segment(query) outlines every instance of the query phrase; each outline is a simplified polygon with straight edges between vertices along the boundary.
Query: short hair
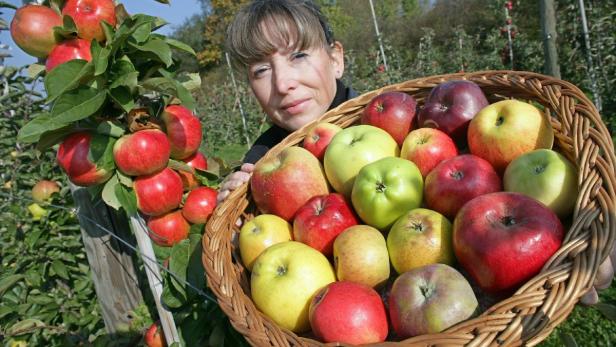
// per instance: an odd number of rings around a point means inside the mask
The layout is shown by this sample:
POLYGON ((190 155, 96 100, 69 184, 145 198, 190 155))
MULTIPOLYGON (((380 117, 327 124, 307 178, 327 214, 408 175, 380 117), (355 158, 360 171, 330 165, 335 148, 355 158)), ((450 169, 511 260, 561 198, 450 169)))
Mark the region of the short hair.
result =
POLYGON ((287 46, 292 40, 296 48, 301 50, 320 46, 327 47, 334 43, 333 32, 317 4, 310 0, 254 0, 239 11, 227 29, 226 48, 233 66, 239 70, 243 69, 275 52, 282 45, 287 46))

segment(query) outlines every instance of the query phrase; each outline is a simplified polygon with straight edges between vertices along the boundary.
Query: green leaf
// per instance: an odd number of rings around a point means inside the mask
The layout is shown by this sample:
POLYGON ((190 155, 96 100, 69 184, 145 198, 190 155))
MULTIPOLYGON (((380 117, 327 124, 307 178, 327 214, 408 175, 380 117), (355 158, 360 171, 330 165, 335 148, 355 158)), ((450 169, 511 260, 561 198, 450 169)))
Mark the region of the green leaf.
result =
POLYGON ((45 66, 41 64, 35 63, 29 65, 27 70, 28 72, 28 77, 32 78, 33 79, 42 74, 45 70, 45 66))
POLYGON ((6 335, 10 337, 13 336, 17 336, 29 333, 36 329, 46 327, 45 323, 40 320, 36 319, 25 319, 15 324, 6 330, 6 335))
POLYGON ((116 122, 112 121, 104 121, 100 123, 99 124, 96 129, 96 132, 103 135, 111 136, 117 138, 121 137, 125 132, 125 128, 120 125, 116 122))
POLYGON ((180 50, 190 54, 194 56, 196 56, 196 54, 192 47, 180 41, 171 38, 165 37, 165 41, 172 47, 180 50))
POLYGON ((172 53, 169 44, 162 40, 156 39, 152 39, 142 44, 138 44, 130 43, 131 46, 140 51, 153 53, 156 57, 168 67, 172 65, 172 53))
POLYGON ((37 142, 36 149, 42 152, 47 149, 62 141, 67 135, 75 131, 75 127, 72 123, 71 125, 65 126, 58 129, 51 130, 49 131, 45 131, 40 137, 37 142))
POLYGON ((48 93, 47 102, 51 102, 68 91, 77 87, 82 79, 93 76, 94 70, 93 64, 81 59, 75 59, 59 65, 54 68, 51 72, 46 75, 44 83, 45 89, 48 93))
POLYGON ((115 104, 122 108, 125 112, 129 112, 135 107, 135 103, 133 99, 129 89, 126 87, 122 86, 109 90, 109 94, 115 104))
POLYGON ((106 92, 97 90, 86 86, 81 86, 81 87, 66 93, 59 97, 54 104, 51 111, 54 121, 63 124, 63 125, 89 117, 99 110, 105 101, 106 97, 106 92))
POLYGON ((68 280, 69 278, 68 271, 66 267, 63 262, 57 259, 56 259, 52 261, 51 265, 51 269, 59 276, 64 279, 68 280))
POLYGON ((119 210, 122 206, 122 205, 116 195, 116 185, 120 185, 119 184, 118 176, 114 175, 106 182, 102 191, 102 198, 105 203, 116 210, 119 210))
POLYGON ((136 195, 133 190, 126 187, 120 184, 115 186, 115 192, 117 197, 128 216, 135 215, 137 212, 137 200, 136 195))
POLYGON ((3 295, 5 291, 9 289, 18 282, 24 278, 24 275, 20 274, 15 274, 17 275, 11 275, 4 277, 0 280, 0 297, 3 295))
POLYGON ((607 318, 613 321, 616 321, 616 306, 605 303, 600 302, 593 306, 598 310, 607 318))
POLYGON ((93 40, 91 48, 92 56, 92 62, 94 66, 94 76, 99 76, 106 72, 109 63, 109 59, 111 51, 110 47, 101 47, 97 40, 93 40))

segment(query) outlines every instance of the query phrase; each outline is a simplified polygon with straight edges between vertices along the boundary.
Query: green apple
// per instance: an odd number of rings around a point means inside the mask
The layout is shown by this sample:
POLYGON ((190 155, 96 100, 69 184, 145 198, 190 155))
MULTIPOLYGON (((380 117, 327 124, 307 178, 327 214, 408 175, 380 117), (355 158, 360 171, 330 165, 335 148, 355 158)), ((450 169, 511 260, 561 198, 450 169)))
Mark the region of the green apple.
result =
POLYGON ((401 274, 410 270, 434 263, 439 263, 452 265, 455 260, 452 238, 452 224, 446 217, 435 211, 422 208, 418 208, 410 211, 399 218, 390 229, 387 238, 387 246, 391 262, 397 273, 401 274))
POLYGON ((334 264, 338 280, 343 281, 349 281, 364 284, 374 288, 380 286, 386 282, 390 274, 390 265, 386 242, 384 237, 380 231, 368 225, 357 225, 348 228, 336 237, 333 245, 334 259, 334 264))
POLYGON ((352 203, 359 217, 367 224, 381 230, 386 230, 401 216, 409 210, 419 207, 422 201, 423 193, 423 179, 420 171, 414 163, 408 160, 396 157, 386 157, 365 166, 359 171, 354 183, 351 196, 352 203))
POLYGON ((363 166, 385 157, 394 157, 399 155, 399 148, 395 140, 386 131, 376 127, 368 125, 358 125, 349 127, 337 133, 332 139, 325 152, 324 161, 325 172, 328 180, 334 189, 348 198, 351 194, 355 177, 363 166))
POLYGON ((470 122, 467 135, 470 152, 490 162, 497 172, 502 174, 508 164, 518 156, 539 148, 552 148, 554 137, 554 132, 548 116, 531 104, 513 99, 508 99, 491 104, 479 111, 470 122))
POLYGON ((538 149, 519 156, 508 165, 504 174, 503 181, 505 191, 518 192, 531 197, 545 204, 561 218, 565 217, 573 211, 578 194, 578 176, 576 167, 560 153, 547 149, 538 149))
POLYGON ((290 223, 278 216, 270 214, 262 214, 250 220, 243 225, 240 231, 239 240, 240 255, 243 263, 250 272, 257 257, 267 248, 277 243, 292 240, 292 227, 290 223))
POLYGON ((286 241, 274 245, 266 249, 255 261, 251 275, 251 294, 256 307, 282 327, 297 333, 310 330, 309 315, 309 306, 314 295, 323 287, 336 280, 334 270, 326 257, 318 251, 302 243, 294 241, 286 241))

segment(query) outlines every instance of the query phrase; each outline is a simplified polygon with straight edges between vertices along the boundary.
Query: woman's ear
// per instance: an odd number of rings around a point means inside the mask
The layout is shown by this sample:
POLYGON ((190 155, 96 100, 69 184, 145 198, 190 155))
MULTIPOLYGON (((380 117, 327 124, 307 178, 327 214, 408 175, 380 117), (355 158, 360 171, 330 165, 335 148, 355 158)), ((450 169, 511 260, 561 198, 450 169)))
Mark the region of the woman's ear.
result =
POLYGON ((344 52, 343 45, 339 41, 335 41, 332 45, 330 52, 331 57, 334 69, 335 77, 336 79, 340 79, 344 72, 344 52))

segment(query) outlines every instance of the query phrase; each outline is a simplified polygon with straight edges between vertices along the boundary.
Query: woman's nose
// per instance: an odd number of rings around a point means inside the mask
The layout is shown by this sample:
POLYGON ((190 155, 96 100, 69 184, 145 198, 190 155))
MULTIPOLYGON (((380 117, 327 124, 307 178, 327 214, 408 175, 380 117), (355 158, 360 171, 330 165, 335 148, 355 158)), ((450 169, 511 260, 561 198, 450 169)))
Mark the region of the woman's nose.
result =
POLYGON ((297 71, 294 71, 294 69, 287 67, 277 67, 274 72, 274 85, 278 93, 285 94, 294 89, 298 86, 297 71))

